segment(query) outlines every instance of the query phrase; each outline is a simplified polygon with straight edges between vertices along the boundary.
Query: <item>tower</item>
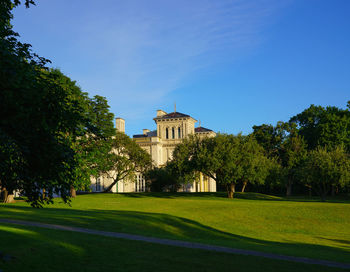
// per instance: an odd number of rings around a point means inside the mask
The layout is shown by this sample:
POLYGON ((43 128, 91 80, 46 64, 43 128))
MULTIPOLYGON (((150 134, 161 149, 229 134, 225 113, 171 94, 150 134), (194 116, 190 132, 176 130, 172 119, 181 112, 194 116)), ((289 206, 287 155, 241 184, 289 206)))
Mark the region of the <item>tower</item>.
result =
POLYGON ((116 118, 116 129, 117 131, 125 133, 125 120, 122 118, 116 118))

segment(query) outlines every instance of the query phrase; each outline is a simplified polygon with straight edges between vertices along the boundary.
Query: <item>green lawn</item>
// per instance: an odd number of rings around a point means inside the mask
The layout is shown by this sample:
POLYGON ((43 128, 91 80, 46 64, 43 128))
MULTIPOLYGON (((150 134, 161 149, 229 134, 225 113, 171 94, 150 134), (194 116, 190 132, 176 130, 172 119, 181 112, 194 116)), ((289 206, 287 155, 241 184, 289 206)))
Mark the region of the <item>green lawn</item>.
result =
POLYGON ((258 257, 252 257, 190 249, 158 245, 148 243, 109 238, 92 235, 12 225, 3 223, 0 227, 0 252, 6 250, 7 254, 13 256, 11 260, 5 261, 0 261, 0 269, 4 271, 18 272, 23 271, 29 272, 46 271, 136 271, 161 271, 188 272, 221 271, 252 272, 261 271, 318 272, 345 271, 339 269, 281 261, 277 261, 258 257))
POLYGON ((218 193, 180 194, 92 194, 79 196, 72 203, 71 207, 64 204, 58 199, 54 205, 47 206, 43 209, 33 209, 23 202, 0 206, 0 218, 6 218, 19 219, 84 227, 96 229, 191 241, 290 255, 299 256, 343 262, 350 262, 350 201, 340 200, 341 203, 318 202, 314 199, 295 198, 291 200, 275 197, 256 194, 237 194, 239 198, 231 200, 225 198, 223 194, 218 193))

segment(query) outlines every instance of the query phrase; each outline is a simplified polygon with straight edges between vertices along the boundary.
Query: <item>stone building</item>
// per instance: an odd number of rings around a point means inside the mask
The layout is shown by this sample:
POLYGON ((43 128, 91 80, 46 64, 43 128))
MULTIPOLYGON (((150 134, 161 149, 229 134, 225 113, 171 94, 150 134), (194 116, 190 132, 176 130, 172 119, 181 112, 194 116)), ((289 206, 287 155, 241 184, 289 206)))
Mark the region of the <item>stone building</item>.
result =
MULTIPOLYGON (((164 110, 157 110, 157 116, 153 119, 157 125, 155 130, 144 129, 142 134, 133 135, 133 139, 145 150, 151 155, 153 162, 156 167, 160 167, 165 165, 167 161, 172 159, 172 154, 177 144, 181 143, 189 134, 196 134, 202 137, 212 137, 217 136, 215 132, 209 129, 200 126, 198 127, 194 127, 197 120, 190 116, 179 112, 166 113, 164 110)), ((141 173, 137 173, 135 181, 127 181, 119 182, 112 191, 115 192, 141 192, 147 190, 145 180, 141 173)), ((216 184, 214 180, 204 175, 200 174, 200 179, 192 184, 187 185, 180 189, 181 191, 192 192, 216 192, 216 184)), ((92 191, 99 191, 108 186, 112 182, 105 178, 102 177, 92 184, 92 191)), ((116 118, 116 128, 118 131, 125 132, 125 120, 121 118, 116 118)))

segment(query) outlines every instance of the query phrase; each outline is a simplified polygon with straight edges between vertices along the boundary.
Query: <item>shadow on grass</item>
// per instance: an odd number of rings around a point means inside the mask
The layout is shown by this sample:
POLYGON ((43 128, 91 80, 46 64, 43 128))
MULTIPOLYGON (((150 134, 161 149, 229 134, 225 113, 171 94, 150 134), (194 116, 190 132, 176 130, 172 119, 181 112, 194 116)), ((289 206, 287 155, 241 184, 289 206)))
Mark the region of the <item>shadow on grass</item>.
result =
MULTIPOLYGON (((123 193, 119 194, 126 197, 135 198, 144 198, 151 197, 173 199, 186 197, 187 198, 209 198, 213 199, 216 198, 223 199, 227 199, 227 192, 202 192, 198 193, 178 192, 173 193, 169 192, 142 192, 138 193, 123 193)), ((304 202, 322 202, 320 198, 316 196, 309 197, 307 196, 293 196, 289 197, 281 196, 277 196, 264 194, 251 192, 236 192, 234 195, 234 199, 260 200, 279 201, 304 202)), ((335 197, 330 197, 324 202, 329 203, 345 203, 350 204, 350 198, 345 196, 339 196, 335 197)))
POLYGON ((263 271, 306 272, 316 272, 321 271, 328 272, 344 270, 328 267, 269 259, 260 257, 229 254, 218 252, 211 252, 204 250, 175 247, 142 242, 111 238, 79 233, 8 224, 0 225, 0 251, 6 252, 11 258, 5 261, 0 260, 0 270, 18 272, 27 271, 31 272, 42 271, 50 271, 54 272, 71 270, 72 271, 142 271, 146 272, 151 271, 188 272, 223 271, 251 272, 260 271, 263 266, 263 271))
POLYGON ((344 241, 335 241, 343 243, 342 247, 335 247, 302 243, 285 243, 262 240, 234 234, 226 232, 204 225, 193 220, 166 214, 129 211, 101 210, 79 210, 62 208, 36 209, 25 207, 6 206, 1 208, 0 218, 6 218, 24 220, 89 228, 99 230, 136 234, 141 235, 155 237, 190 241, 223 246, 261 251, 287 255, 306 257, 344 262, 348 262, 348 257, 350 246, 344 245, 344 241))

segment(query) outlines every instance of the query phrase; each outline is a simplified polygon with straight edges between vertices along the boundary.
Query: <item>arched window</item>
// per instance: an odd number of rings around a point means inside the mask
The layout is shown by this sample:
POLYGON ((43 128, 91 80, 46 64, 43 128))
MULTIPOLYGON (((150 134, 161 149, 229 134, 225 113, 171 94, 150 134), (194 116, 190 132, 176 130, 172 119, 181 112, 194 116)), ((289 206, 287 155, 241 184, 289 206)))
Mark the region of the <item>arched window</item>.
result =
POLYGON ((181 130, 179 126, 178 131, 178 138, 181 138, 181 130))
POLYGON ((167 127, 166 130, 166 139, 169 139, 169 132, 167 127))
POLYGON ((175 128, 173 126, 172 131, 172 138, 175 139, 175 128))

